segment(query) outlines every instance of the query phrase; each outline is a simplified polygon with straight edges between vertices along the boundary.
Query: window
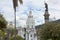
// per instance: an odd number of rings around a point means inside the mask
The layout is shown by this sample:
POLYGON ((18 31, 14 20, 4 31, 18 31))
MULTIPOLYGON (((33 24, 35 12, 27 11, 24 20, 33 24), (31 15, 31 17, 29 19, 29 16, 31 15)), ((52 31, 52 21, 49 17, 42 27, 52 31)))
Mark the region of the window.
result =
POLYGON ((31 36, 32 38, 32 35, 31 36))
POLYGON ((25 38, 25 33, 24 36, 25 38))
POLYGON ((33 24, 32 27, 33 29, 33 24))

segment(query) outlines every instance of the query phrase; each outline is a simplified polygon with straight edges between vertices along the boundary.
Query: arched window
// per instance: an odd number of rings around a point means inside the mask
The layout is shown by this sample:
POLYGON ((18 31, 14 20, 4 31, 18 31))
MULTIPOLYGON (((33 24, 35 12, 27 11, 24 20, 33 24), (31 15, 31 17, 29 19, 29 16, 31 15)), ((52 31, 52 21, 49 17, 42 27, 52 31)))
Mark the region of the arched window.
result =
POLYGON ((31 36, 32 38, 32 33, 31 36))
POLYGON ((32 27, 33 29, 33 24, 32 27))

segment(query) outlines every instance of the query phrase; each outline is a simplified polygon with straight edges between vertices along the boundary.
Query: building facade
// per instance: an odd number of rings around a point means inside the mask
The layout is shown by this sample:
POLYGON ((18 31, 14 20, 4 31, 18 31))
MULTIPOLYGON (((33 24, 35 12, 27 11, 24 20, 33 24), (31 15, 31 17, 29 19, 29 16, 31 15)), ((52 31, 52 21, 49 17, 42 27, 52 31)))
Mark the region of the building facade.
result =
POLYGON ((27 27, 26 30, 26 40, 37 40, 37 37, 35 27, 35 22, 31 11, 30 10, 28 17, 28 18, 26 22, 27 27))
POLYGON ((26 24, 27 27, 25 28, 19 27, 17 28, 18 32, 18 35, 22 36, 25 40, 37 40, 37 37, 35 28, 35 24, 33 16, 31 11, 30 11, 27 19, 26 24))

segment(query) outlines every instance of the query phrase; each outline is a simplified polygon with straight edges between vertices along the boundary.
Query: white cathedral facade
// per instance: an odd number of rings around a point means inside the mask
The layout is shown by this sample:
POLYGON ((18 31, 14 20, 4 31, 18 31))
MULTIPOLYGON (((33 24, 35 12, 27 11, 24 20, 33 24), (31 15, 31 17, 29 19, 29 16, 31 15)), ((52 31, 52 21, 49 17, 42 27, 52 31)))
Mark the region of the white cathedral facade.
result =
POLYGON ((18 32, 18 35, 20 35, 26 40, 37 40, 37 37, 36 32, 34 19, 31 11, 30 11, 27 19, 26 24, 27 27, 25 28, 19 27, 17 28, 18 32))

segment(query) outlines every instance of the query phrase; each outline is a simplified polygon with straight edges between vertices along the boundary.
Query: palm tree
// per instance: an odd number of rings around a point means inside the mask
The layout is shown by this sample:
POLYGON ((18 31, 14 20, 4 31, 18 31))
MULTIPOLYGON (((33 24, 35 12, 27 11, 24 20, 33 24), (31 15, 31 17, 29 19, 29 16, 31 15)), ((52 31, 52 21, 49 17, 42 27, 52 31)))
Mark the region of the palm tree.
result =
MULTIPOLYGON (((13 4, 14 10, 14 16, 15 18, 14 18, 15 30, 15 40, 16 40, 16 7, 18 6, 18 0, 13 0, 13 4)), ((19 0, 20 3, 23 4, 23 1, 21 0, 19 0)))

